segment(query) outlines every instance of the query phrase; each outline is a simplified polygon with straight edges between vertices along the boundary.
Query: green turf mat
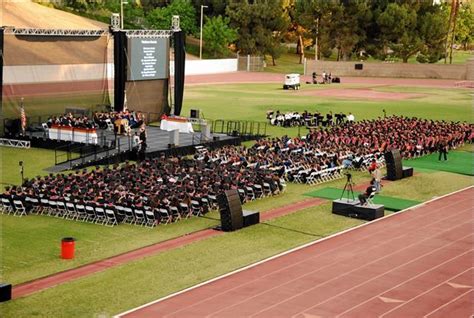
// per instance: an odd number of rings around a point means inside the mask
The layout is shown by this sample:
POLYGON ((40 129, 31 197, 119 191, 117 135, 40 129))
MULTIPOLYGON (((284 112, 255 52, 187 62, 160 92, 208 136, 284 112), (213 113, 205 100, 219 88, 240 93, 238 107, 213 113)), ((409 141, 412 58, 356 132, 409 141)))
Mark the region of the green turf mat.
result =
POLYGON ((474 155, 472 152, 462 151, 451 151, 448 155, 448 161, 439 161, 438 159, 439 153, 434 153, 430 155, 410 160, 404 160, 403 163, 404 166, 414 167, 416 172, 416 168, 427 169, 456 173, 460 174, 474 176, 474 165, 473 163, 474 155))
MULTIPOLYGON (((394 211, 399 211, 421 203, 422 202, 417 201, 385 196, 379 195, 375 195, 373 202, 376 204, 383 204, 386 209, 394 211)), ((313 191, 305 194, 306 196, 315 197, 333 200, 340 198, 342 193, 342 189, 332 188, 329 187, 313 191)), ((358 192, 353 192, 356 199, 360 193, 358 192)))

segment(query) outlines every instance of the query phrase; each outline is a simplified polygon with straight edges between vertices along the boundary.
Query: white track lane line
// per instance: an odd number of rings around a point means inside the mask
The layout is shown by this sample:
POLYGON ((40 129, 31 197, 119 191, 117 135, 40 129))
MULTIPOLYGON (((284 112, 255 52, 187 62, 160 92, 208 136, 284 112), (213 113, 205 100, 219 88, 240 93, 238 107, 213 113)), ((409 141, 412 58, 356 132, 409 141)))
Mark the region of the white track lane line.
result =
POLYGON ((474 186, 468 186, 468 187, 428 200, 417 205, 373 221, 362 224, 357 226, 331 235, 321 239, 316 240, 273 256, 258 262, 249 265, 236 270, 214 278, 190 287, 169 295, 150 302, 113 316, 119 318, 126 315, 149 306, 179 295, 221 279, 270 261, 274 259, 308 247, 321 242, 344 234, 348 232, 353 231, 371 224, 373 224, 415 209, 455 194, 474 188, 474 186))

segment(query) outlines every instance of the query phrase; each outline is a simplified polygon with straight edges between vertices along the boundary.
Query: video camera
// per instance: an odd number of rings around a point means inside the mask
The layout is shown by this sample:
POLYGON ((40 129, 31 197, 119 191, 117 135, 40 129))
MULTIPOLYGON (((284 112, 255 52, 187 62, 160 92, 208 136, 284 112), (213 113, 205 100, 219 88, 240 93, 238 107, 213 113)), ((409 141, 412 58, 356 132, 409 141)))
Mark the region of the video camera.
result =
POLYGON ((351 182, 352 180, 352 174, 347 172, 346 171, 345 175, 347 178, 347 182, 351 182))

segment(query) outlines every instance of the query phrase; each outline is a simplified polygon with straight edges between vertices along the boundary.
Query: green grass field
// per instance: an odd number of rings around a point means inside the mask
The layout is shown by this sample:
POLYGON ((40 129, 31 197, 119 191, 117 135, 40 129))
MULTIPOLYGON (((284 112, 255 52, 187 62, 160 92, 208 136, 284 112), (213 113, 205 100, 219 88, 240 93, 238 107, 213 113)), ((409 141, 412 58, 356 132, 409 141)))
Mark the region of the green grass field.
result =
MULTIPOLYGON (((109 316, 265 258, 288 249, 362 223, 362 221, 332 215, 329 203, 316 207, 307 209, 234 233, 228 233, 126 264, 13 301, 0 304, 0 317, 60 317, 109 316)), ((40 216, 29 216, 22 218, 0 215, 0 281, 19 283, 155 243, 218 224, 218 212, 212 212, 208 218, 193 218, 170 225, 149 229, 125 225, 112 228, 40 216), (77 237, 77 258, 73 261, 59 260, 59 240, 66 236, 77 237)), ((462 89, 416 88, 391 86, 375 87, 381 91, 423 93, 422 97, 398 101, 350 100, 316 96, 320 87, 305 86, 299 91, 282 91, 279 84, 236 84, 232 85, 205 85, 186 88, 183 113, 189 113, 189 108, 199 108, 207 119, 239 119, 265 122, 265 112, 270 109, 285 111, 334 111, 354 112, 357 119, 372 118, 382 115, 382 109, 386 109, 387 113, 436 119, 473 121, 470 91, 462 89), (316 91, 311 96, 303 95, 312 90, 316 91)), ((472 185, 473 177, 448 172, 420 169, 413 178, 385 184, 382 195, 418 201, 424 201, 472 185)), ((18 184, 20 180, 18 161, 25 161, 25 177, 45 174, 44 169, 54 164, 54 152, 40 149, 22 150, 0 147, 2 185, 9 183, 18 184)), ((305 193, 327 187, 342 188, 346 180, 342 179, 317 186, 289 184, 284 194, 246 204, 245 209, 265 211, 303 200, 305 193)), ((270 136, 298 135, 298 128, 267 127, 270 136)), ((368 182, 369 174, 362 172, 356 172, 353 177, 356 184, 368 182)), ((341 84, 330 89, 366 87, 369 85, 353 85, 341 84)), ((299 133, 306 134, 302 128, 299 133)))
MULTIPOLYGON (((199 108, 204 116, 209 119, 238 119, 266 122, 266 114, 267 110, 294 111, 301 112, 305 110, 312 112, 319 110, 322 114, 331 111, 335 113, 341 111, 346 113, 351 112, 356 115, 356 119, 373 118, 383 115, 383 108, 390 114, 413 116, 425 118, 459 121, 474 121, 471 103, 472 99, 471 92, 466 89, 446 89, 419 87, 414 88, 399 86, 388 86, 374 87, 373 85, 351 84, 332 85, 328 87, 309 85, 303 85, 301 91, 281 90, 281 85, 276 84, 234 84, 199 86, 188 87, 185 91, 183 114, 187 114, 191 108, 199 108), (317 96, 317 90, 336 89, 341 88, 370 88, 376 91, 389 92, 412 93, 422 94, 422 97, 393 101, 347 99, 317 96)), ((295 137, 298 133, 298 128, 284 128, 267 125, 267 134, 274 136, 280 136, 286 133, 295 137)), ((305 128, 299 128, 300 134, 306 134, 305 128)))

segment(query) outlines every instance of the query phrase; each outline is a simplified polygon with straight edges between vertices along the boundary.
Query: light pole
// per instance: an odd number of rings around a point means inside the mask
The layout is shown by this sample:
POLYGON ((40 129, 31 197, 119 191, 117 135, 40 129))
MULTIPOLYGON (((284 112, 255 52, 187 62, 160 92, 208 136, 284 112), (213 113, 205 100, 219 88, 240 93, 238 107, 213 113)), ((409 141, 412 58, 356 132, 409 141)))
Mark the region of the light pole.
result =
POLYGON ((124 13, 123 5, 129 3, 126 1, 120 0, 121 11, 120 16, 120 26, 122 30, 124 29, 124 25, 123 21, 124 21, 123 17, 124 13))
POLYGON ((200 45, 199 58, 202 59, 202 38, 203 20, 203 12, 204 8, 208 8, 208 6, 201 5, 201 9, 200 24, 200 45))

